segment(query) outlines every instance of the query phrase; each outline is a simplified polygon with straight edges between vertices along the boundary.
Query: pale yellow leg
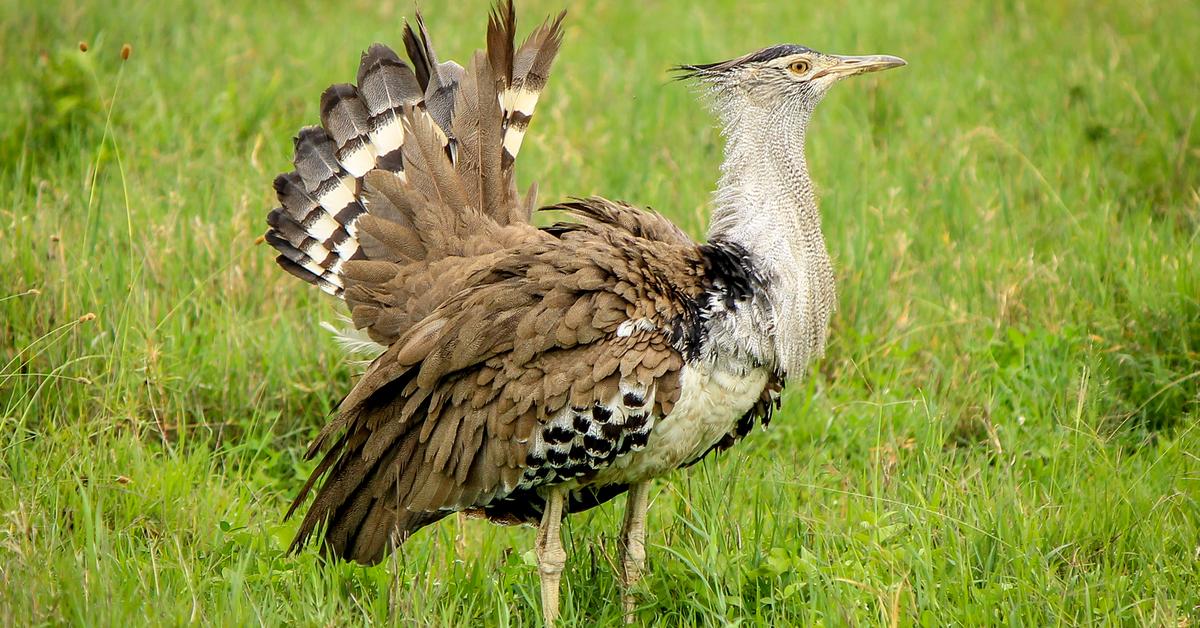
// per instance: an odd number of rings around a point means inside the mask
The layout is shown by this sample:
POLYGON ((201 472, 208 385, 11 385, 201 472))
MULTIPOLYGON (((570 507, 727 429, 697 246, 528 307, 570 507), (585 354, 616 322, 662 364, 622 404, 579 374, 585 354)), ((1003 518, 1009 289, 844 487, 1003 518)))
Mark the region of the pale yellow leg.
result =
POLYGON ((562 545, 560 524, 562 518, 565 493, 560 489, 551 489, 546 497, 546 505, 536 541, 536 548, 540 577, 543 614, 546 625, 552 625, 558 617, 559 603, 559 589, 562 575, 566 562, 566 553, 562 545))
POLYGON ((621 542, 621 574, 622 597, 626 623, 633 623, 636 603, 632 590, 640 579, 644 571, 646 555, 645 548, 645 524, 648 507, 649 481, 632 485, 629 489, 621 542))

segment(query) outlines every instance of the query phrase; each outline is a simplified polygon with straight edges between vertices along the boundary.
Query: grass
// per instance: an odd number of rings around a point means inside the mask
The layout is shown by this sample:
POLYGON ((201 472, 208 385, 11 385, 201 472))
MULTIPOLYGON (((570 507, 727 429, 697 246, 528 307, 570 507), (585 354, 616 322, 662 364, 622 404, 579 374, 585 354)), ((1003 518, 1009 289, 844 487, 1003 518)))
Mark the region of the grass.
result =
MULTIPOLYGON (((839 3, 728 2, 698 7, 618 0, 571 8, 566 44, 520 161, 521 178, 541 181, 543 201, 595 193, 654 206, 700 236, 721 153, 712 118, 663 71, 671 63, 713 60, 784 40, 833 52, 902 54, 910 67, 840 85, 819 109, 808 142, 841 293, 829 353, 805 381, 793 384, 772 427, 718 459, 660 482, 652 495, 650 574, 641 588, 641 622, 668 625, 1195 625, 1200 619, 1200 110, 1200 5, 1187 1, 945 4, 905 0, 886 7, 839 3)), ((352 370, 318 324, 337 308, 274 267, 267 247, 254 245, 272 201, 270 179, 288 166, 291 134, 317 118, 317 96, 327 84, 352 79, 359 52, 375 40, 396 43, 410 3, 183 3, 1 0, 0 45, 0 270, 0 621, 4 624, 329 624, 536 625, 539 619, 531 530, 448 521, 414 538, 394 561, 376 567, 320 566, 313 552, 284 553, 295 524, 281 516, 310 468, 300 454, 352 379, 352 370)), ((609 625, 619 619, 613 560, 621 503, 570 519, 565 622, 609 625)), ((441 53, 459 59, 482 42, 484 3, 424 7, 441 53)), ((562 3, 538 0, 520 6, 526 27, 562 3)))

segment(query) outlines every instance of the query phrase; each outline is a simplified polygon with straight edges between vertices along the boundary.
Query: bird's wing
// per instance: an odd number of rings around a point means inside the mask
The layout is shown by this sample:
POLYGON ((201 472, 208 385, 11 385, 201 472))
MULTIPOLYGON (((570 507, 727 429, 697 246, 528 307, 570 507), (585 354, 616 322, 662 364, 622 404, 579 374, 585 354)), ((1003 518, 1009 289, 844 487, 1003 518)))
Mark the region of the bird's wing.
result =
POLYGON ((575 221, 557 223, 544 230, 557 235, 572 231, 590 231, 594 232, 615 229, 635 237, 682 245, 692 245, 692 239, 673 223, 656 212, 641 209, 620 201, 615 201, 599 197, 591 197, 541 208, 542 211, 567 211, 575 221))
POLYGON ((322 431, 309 454, 328 448, 304 493, 321 477, 323 482, 301 526, 297 545, 323 527, 327 549, 345 558, 372 563, 412 531, 455 510, 482 508, 519 490, 586 476, 604 467, 619 454, 644 446, 655 417, 667 417, 679 395, 679 372, 699 333, 699 302, 707 288, 705 260, 695 243, 638 237, 621 228, 596 223, 584 229, 563 231, 542 241, 492 255, 489 263, 463 280, 464 288, 406 331, 372 365, 340 407, 339 416, 322 431))

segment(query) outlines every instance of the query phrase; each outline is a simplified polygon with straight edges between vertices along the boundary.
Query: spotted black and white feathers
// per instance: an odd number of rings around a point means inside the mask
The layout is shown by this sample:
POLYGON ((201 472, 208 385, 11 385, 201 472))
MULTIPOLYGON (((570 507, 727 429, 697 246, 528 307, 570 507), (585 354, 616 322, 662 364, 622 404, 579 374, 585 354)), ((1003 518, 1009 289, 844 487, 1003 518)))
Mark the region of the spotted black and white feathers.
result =
POLYGON ((535 486, 562 481, 587 478, 609 465, 618 457, 644 448, 655 420, 650 407, 651 396, 645 391, 625 390, 607 402, 597 402, 588 407, 567 407, 534 434, 527 456, 525 469, 517 489, 527 489, 535 486))

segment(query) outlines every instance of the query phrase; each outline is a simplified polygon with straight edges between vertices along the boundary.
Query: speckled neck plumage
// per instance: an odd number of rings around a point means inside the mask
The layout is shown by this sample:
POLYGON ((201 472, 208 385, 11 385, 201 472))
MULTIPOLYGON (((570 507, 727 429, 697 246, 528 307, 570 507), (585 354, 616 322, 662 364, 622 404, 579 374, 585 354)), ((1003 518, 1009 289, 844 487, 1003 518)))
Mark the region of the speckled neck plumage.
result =
POLYGON ((824 352, 830 319, 836 303, 832 268, 822 233, 814 188, 808 172, 804 152, 805 130, 817 99, 783 104, 755 102, 744 93, 725 91, 715 94, 714 107, 721 119, 727 143, 708 239, 734 242, 746 248, 768 277, 765 318, 772 323, 766 327, 746 325, 738 333, 749 338, 742 344, 762 346, 775 354, 762 357, 779 371, 795 377, 824 352))

